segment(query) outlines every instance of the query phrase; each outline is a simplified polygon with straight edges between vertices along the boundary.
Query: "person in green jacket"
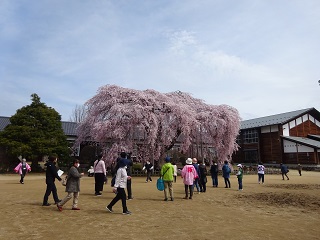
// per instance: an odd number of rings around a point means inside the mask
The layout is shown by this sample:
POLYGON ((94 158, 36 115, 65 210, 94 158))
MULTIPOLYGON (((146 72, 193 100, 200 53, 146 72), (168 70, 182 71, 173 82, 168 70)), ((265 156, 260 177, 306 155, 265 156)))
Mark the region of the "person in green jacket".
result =
POLYGON ((171 201, 173 201, 174 200, 173 195, 173 176, 174 170, 173 166, 170 161, 171 161, 170 157, 166 157, 165 160, 166 163, 162 166, 161 171, 161 173, 160 173, 163 179, 164 183, 164 194, 165 198, 164 201, 168 201, 168 188, 171 201))
POLYGON ((243 166, 240 164, 237 165, 238 169, 238 173, 236 175, 238 179, 239 191, 242 191, 243 189, 242 181, 243 177, 243 166))

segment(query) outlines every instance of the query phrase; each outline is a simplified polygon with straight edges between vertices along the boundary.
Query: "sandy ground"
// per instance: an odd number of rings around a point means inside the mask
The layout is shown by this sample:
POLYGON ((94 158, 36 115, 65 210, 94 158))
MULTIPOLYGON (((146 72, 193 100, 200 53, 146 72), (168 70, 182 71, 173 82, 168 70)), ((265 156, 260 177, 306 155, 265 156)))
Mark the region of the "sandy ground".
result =
MULTIPOLYGON (((244 175, 244 191, 237 191, 237 181, 235 176, 231 176, 231 189, 224 189, 223 178, 219 177, 219 188, 213 188, 209 178, 207 193, 195 194, 194 200, 184 200, 184 188, 180 177, 174 185, 175 201, 164 202, 163 193, 157 190, 155 184, 156 176, 152 183, 145 183, 142 177, 133 178, 133 193, 134 199, 128 202, 128 209, 133 212, 131 216, 122 215, 121 202, 114 206, 114 213, 107 212, 105 208, 114 196, 109 185, 105 185, 104 193, 101 197, 94 196, 94 178, 84 177, 81 181, 81 190, 79 202, 80 211, 71 211, 71 201, 66 204, 63 211, 59 212, 54 204, 46 208, 42 206, 42 199, 46 188, 44 175, 30 173, 26 176, 24 185, 20 184, 18 175, 6 175, 0 174, 0 199, 1 203, 0 232, 0 239, 125 239, 138 239, 142 240, 153 239, 278 239, 320 239, 320 186, 319 182, 320 172, 303 172, 301 177, 296 171, 289 172, 290 181, 283 181, 280 175, 265 175, 265 185, 257 184, 257 175, 244 175)), ((63 198, 66 194, 62 185, 57 183, 59 198, 63 198)), ((53 199, 51 195, 49 201, 53 204, 53 199)))

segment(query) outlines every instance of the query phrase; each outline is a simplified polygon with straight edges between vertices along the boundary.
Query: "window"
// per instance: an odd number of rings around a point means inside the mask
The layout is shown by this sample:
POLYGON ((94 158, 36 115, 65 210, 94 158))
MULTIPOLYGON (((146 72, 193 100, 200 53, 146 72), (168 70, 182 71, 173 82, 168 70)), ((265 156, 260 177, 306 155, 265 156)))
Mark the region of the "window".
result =
POLYGON ((258 134, 256 129, 248 129, 250 130, 245 130, 243 133, 244 144, 245 143, 258 143, 258 134))

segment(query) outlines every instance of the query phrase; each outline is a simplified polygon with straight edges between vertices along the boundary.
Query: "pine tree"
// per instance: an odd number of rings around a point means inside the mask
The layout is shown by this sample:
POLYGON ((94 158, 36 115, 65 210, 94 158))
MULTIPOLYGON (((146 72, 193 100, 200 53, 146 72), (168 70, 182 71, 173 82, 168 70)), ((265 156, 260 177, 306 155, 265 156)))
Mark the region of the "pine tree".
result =
POLYGON ((6 148, 9 155, 19 157, 17 156, 22 156, 32 161, 32 165, 33 171, 37 169, 39 160, 40 162, 44 156, 55 155, 59 157, 59 160, 65 160, 69 159, 69 152, 67 140, 62 128, 61 117, 55 109, 48 107, 40 101, 40 97, 36 94, 31 94, 32 103, 17 110, 16 114, 10 118, 10 123, 0 134, 0 144, 6 148))

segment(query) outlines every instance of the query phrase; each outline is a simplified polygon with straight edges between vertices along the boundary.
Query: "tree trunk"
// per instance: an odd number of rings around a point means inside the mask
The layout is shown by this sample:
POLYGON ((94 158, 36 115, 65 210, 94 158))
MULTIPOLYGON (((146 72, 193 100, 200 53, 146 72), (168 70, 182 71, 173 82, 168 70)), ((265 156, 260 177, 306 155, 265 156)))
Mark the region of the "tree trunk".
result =
POLYGON ((39 161, 42 161, 42 156, 39 156, 32 159, 32 161, 31 168, 32 172, 42 172, 43 170, 39 164, 38 165, 39 161))

